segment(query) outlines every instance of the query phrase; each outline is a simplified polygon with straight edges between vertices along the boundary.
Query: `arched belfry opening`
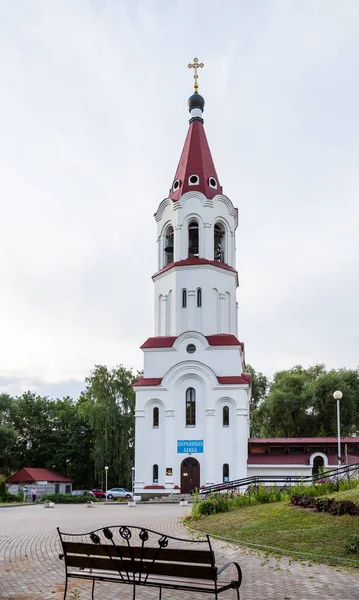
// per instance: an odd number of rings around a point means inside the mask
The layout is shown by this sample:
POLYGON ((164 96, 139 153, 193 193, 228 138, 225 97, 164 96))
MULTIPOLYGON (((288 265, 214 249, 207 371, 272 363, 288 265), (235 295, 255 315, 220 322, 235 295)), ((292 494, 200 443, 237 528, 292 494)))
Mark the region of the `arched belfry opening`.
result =
POLYGON ((214 260, 221 262, 225 262, 225 229, 221 222, 217 222, 214 227, 214 260))
POLYGON ((164 264, 165 266, 173 262, 174 258, 174 232, 173 228, 170 224, 165 231, 164 242, 164 264))
POLYGON ((199 256, 199 228, 197 220, 191 220, 188 227, 188 258, 197 257, 199 256))

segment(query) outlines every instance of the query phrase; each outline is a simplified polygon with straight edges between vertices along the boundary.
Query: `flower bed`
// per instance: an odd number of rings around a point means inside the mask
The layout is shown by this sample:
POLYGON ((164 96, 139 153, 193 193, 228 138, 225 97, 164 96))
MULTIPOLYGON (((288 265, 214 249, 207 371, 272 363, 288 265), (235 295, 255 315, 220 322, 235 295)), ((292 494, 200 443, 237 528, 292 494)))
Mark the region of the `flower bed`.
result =
POLYGON ((291 504, 307 509, 311 508, 316 510, 319 512, 327 512, 331 514, 339 516, 345 514, 354 516, 359 514, 359 508, 357 504, 349 500, 336 500, 333 498, 319 498, 299 494, 291 496, 291 504))

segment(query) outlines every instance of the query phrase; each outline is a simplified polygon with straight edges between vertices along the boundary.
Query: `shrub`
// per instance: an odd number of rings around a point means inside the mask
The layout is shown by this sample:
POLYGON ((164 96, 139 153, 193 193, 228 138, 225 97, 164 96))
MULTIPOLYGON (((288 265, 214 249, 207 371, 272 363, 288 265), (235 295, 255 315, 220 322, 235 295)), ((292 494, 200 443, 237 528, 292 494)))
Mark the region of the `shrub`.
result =
POLYGON ((41 498, 41 502, 67 503, 69 504, 76 503, 87 503, 88 501, 95 502, 98 500, 95 497, 83 495, 77 496, 73 496, 70 494, 46 494, 41 498))
POLYGON ((355 535, 350 538, 350 539, 347 546, 347 551, 353 554, 359 554, 359 535, 355 535))
POLYGON ((359 510, 358 506, 353 502, 349 500, 337 500, 339 501, 334 501, 330 507, 329 512, 333 514, 338 516, 347 514, 353 516, 358 514, 359 510))
POLYGON ((203 501, 199 503, 198 510, 199 515, 209 515, 214 514, 215 510, 215 503, 210 499, 206 500, 203 500, 203 501))
POLYGON ((312 496, 308 496, 303 494, 296 494, 298 495, 293 495, 291 499, 291 503, 296 506, 299 506, 303 508, 314 508, 316 499, 312 496))
POLYGON ((0 496, 0 501, 3 502, 8 503, 19 502, 23 502, 23 495, 20 495, 22 496, 11 494, 6 492, 0 496))
POLYGON ((318 512, 328 512, 332 505, 335 501, 334 498, 329 498, 326 497, 322 498, 316 498, 315 501, 315 507, 318 512))
POLYGON ((320 512, 327 512, 338 516, 346 514, 351 515, 357 515, 359 512, 359 507, 354 502, 347 500, 336 500, 333 498, 315 498, 311 496, 301 495, 293 495, 291 499, 291 504, 305 508, 314 508, 320 512))

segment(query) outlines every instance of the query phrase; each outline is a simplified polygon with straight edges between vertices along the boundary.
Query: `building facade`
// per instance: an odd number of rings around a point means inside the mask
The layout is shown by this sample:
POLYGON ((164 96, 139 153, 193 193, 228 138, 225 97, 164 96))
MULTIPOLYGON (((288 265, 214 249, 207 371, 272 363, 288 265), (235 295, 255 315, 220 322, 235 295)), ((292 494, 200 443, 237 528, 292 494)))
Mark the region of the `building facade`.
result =
POLYGON ((238 224, 238 211, 223 193, 210 151, 203 125, 204 100, 196 91, 189 100, 190 119, 188 133, 168 197, 161 202, 155 214, 157 226, 157 270, 153 277, 155 293, 154 337, 148 339, 141 347, 144 353, 144 375, 136 384, 136 427, 135 492, 145 494, 155 490, 167 493, 185 493, 198 486, 246 476, 247 466, 248 418, 250 394, 250 375, 244 372, 244 348, 237 336, 238 321, 236 252, 235 235, 238 224))
POLYGON ((45 494, 60 493, 71 493, 73 480, 58 473, 45 468, 23 468, 6 479, 8 493, 17 494, 26 487, 27 491, 27 496, 31 497, 31 488, 35 487, 38 498, 45 494))

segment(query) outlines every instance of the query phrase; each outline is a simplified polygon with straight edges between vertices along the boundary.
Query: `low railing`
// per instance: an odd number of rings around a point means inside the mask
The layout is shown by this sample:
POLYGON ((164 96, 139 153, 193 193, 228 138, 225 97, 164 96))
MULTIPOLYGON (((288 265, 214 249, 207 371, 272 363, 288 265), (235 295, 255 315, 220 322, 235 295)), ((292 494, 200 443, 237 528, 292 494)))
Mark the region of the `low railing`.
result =
MULTIPOLYGON (((211 493, 224 492, 234 492, 238 491, 242 488, 247 488, 251 486, 266 485, 271 484, 276 485, 280 484, 283 487, 289 487, 295 484, 302 483, 313 484, 323 480, 330 481, 341 481, 347 479, 359 479, 359 463, 342 466, 336 468, 323 471, 317 475, 297 476, 254 476, 207 486, 201 487, 198 491, 202 499, 207 498, 211 493)), ((190 492, 193 494, 194 490, 190 492)))

